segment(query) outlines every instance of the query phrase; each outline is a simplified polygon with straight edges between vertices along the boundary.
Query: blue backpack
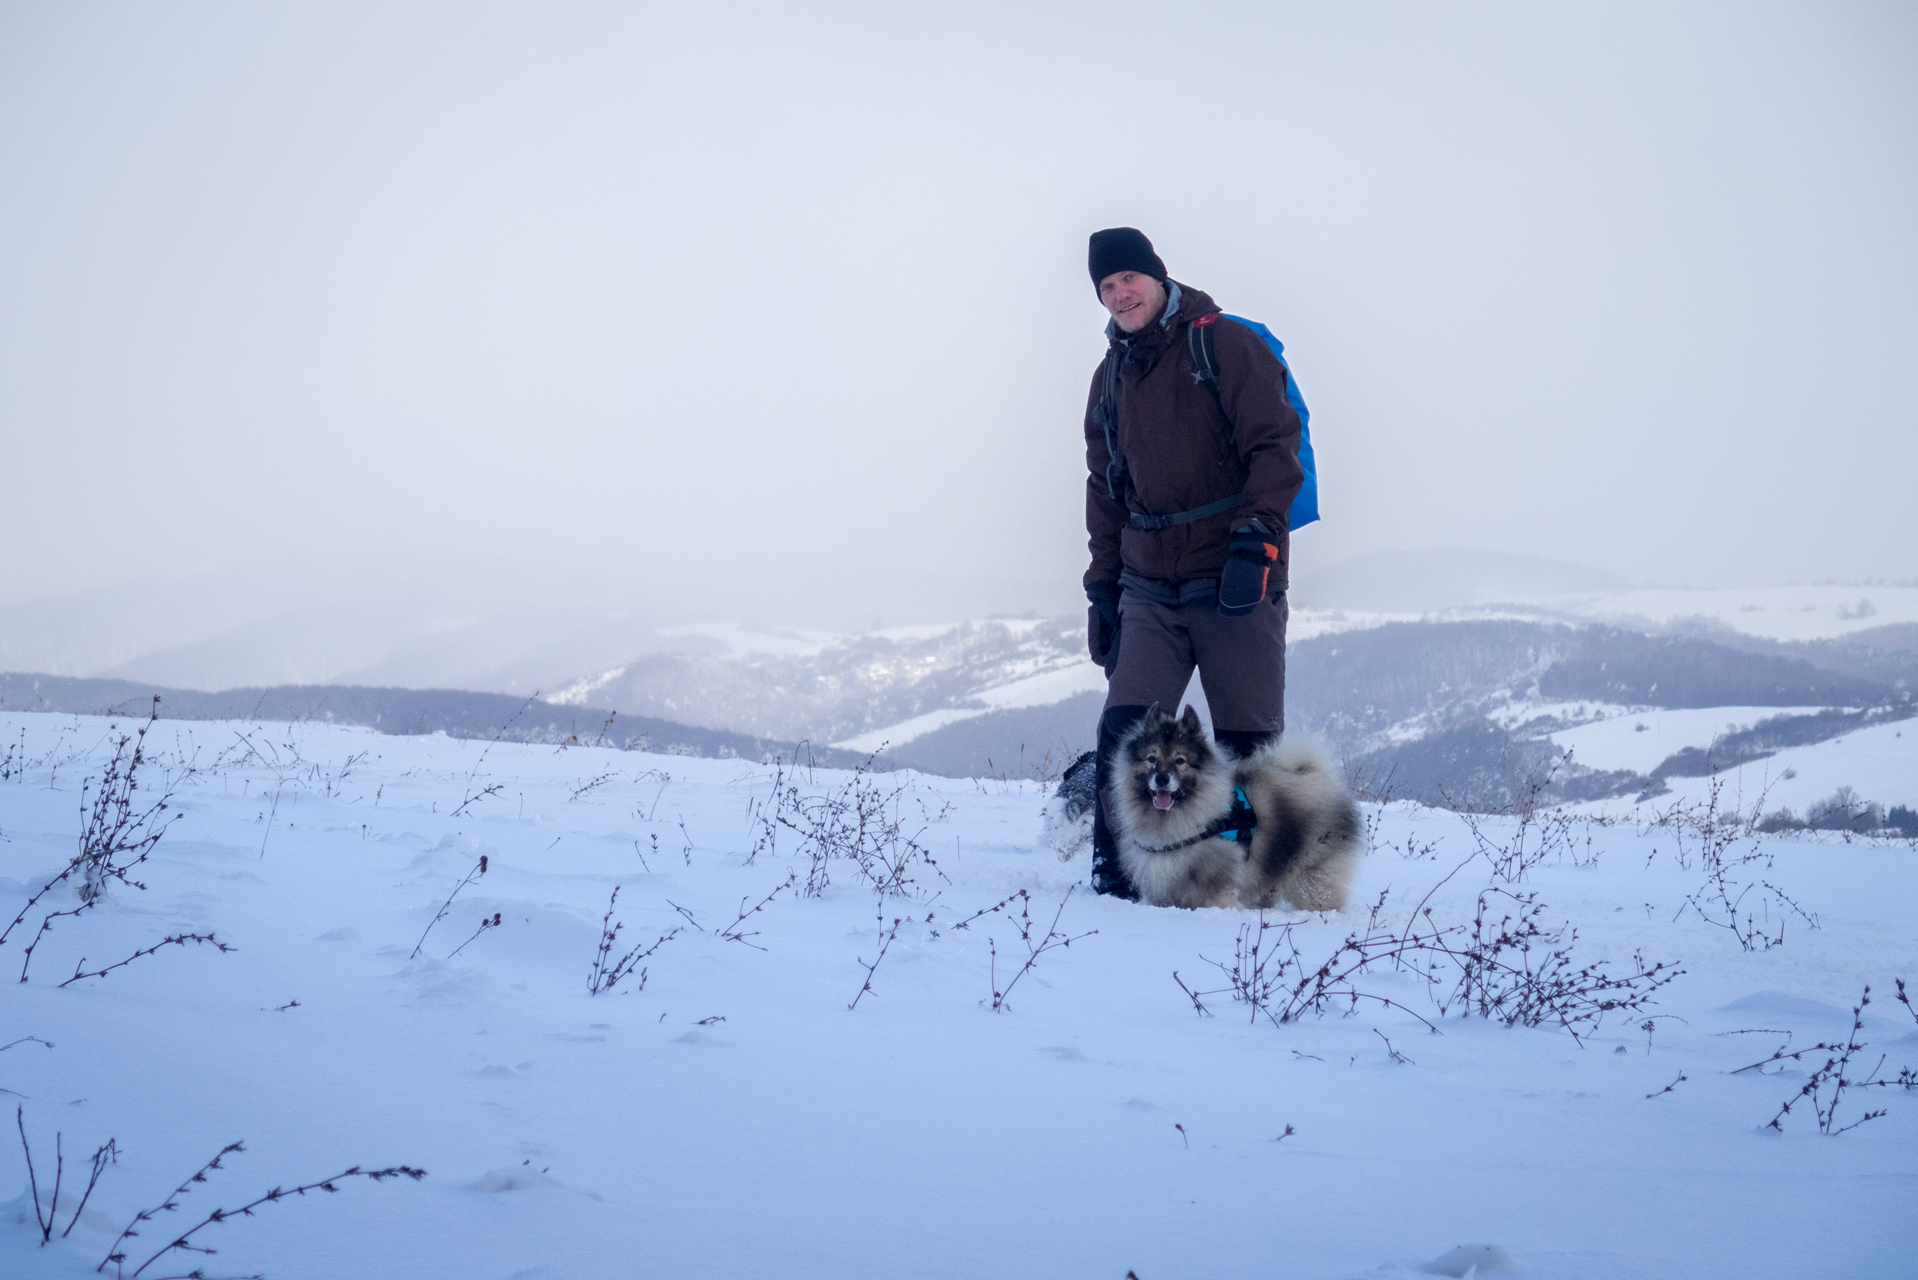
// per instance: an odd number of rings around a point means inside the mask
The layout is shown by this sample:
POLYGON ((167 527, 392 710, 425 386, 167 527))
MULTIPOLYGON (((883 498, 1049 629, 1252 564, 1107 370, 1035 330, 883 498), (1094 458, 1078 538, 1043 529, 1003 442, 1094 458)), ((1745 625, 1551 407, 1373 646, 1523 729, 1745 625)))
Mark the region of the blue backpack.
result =
MULTIPOLYGON (((1260 338, 1279 361, 1286 374, 1286 395, 1300 419, 1301 429, 1298 457, 1303 473, 1303 482, 1288 511, 1288 528, 1293 531, 1319 519, 1315 461, 1309 434, 1309 412, 1285 357, 1283 344, 1263 323, 1224 313, 1221 318, 1234 322, 1250 330, 1260 338)), ((1210 325, 1193 324, 1188 331, 1195 366, 1216 400, 1219 396, 1217 371, 1210 325)))
MULTIPOLYGON (((1205 316, 1188 326, 1189 347, 1197 376, 1211 392, 1230 431, 1231 424, 1220 397, 1216 360, 1213 349, 1212 323, 1217 317, 1232 321, 1253 331, 1277 357, 1286 374, 1286 395, 1300 419, 1301 429, 1298 457, 1304 480, 1287 513, 1288 529, 1294 531, 1319 519, 1315 461, 1309 434, 1309 412, 1283 353, 1283 344, 1262 323, 1230 315, 1205 316)), ((1107 481, 1110 495, 1117 500, 1129 481, 1125 462, 1116 445, 1118 361, 1109 355, 1105 364, 1102 394, 1094 415, 1104 428, 1108 450, 1107 481)), ((1240 494, 1189 511, 1160 515, 1131 512, 1130 523, 1136 528, 1156 530, 1183 524, 1238 507, 1243 500, 1240 494)))

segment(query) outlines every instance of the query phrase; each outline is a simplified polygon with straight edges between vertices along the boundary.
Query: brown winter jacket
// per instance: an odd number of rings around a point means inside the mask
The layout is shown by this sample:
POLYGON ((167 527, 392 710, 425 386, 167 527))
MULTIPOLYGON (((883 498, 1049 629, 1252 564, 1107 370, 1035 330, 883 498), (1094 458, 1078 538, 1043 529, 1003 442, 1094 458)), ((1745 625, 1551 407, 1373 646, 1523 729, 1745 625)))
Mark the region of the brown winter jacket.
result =
POLYGON ((1232 531, 1255 519, 1276 535, 1279 555, 1272 586, 1276 590, 1286 585, 1289 559, 1287 512, 1304 479, 1297 455, 1302 426, 1285 392, 1285 368, 1257 334, 1224 318, 1211 325, 1219 385, 1218 401, 1196 375, 1188 340, 1190 321, 1221 310, 1204 292, 1171 282, 1167 313, 1130 336, 1108 323, 1109 351, 1120 360, 1116 439, 1129 479, 1109 493, 1107 434, 1097 419, 1104 365, 1094 372, 1084 424, 1088 471, 1086 511, 1091 561, 1084 585, 1115 582, 1122 571, 1172 584, 1221 575, 1232 531), (1196 509, 1237 493, 1247 496, 1241 507, 1155 532, 1130 526, 1130 511, 1160 515, 1196 509), (1230 423, 1220 417, 1221 401, 1230 423))

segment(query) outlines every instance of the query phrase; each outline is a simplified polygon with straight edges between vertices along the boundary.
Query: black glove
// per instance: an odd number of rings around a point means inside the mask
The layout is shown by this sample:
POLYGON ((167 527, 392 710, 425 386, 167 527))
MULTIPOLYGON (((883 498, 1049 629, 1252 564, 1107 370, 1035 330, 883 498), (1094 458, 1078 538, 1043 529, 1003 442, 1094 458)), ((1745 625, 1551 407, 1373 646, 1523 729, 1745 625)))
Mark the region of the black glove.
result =
POLYGON ((1090 657, 1110 674, 1117 660, 1120 621, 1118 607, 1121 590, 1117 582, 1099 582, 1086 588, 1086 595, 1092 605, 1089 609, 1088 640, 1090 657))
POLYGON ((1229 618, 1248 615, 1267 598, 1272 570, 1278 560, 1278 548, 1264 532, 1250 528, 1244 528, 1235 532, 1230 540, 1227 560, 1220 579, 1218 611, 1229 618))

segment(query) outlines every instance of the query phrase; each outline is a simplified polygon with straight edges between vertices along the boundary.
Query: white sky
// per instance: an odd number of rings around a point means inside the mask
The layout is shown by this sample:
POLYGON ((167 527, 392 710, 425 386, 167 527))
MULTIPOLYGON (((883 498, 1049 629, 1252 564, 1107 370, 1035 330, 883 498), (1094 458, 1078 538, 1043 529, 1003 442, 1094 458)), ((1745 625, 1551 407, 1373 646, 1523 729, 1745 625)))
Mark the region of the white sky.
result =
POLYGON ((891 5, 59 4, 0 6, 0 512, 0 600, 191 575, 393 590, 457 579, 482 592, 566 592, 674 616, 842 614, 859 623, 1074 602, 1084 559, 1080 418, 1103 322, 1083 266, 1086 234, 1115 223, 1145 228, 1175 274, 1284 336, 1313 411, 1326 519, 1294 544, 1299 570, 1372 550, 1456 545, 1558 556, 1666 585, 1918 576, 1918 236, 1918 11, 1908 5, 967 4, 937 10, 891 5))

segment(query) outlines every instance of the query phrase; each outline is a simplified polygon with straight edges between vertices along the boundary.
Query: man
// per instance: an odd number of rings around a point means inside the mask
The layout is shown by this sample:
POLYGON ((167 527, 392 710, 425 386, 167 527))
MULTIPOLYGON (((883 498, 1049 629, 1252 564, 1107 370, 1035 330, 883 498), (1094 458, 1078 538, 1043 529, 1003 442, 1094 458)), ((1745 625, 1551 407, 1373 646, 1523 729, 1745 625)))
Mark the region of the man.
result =
POLYGON ((1090 655, 1106 668, 1109 685, 1098 738, 1093 884, 1097 892, 1135 898, 1117 858, 1103 807, 1115 744, 1155 702, 1175 711, 1196 665, 1219 742, 1243 755, 1282 733, 1289 508, 1304 479, 1298 456, 1302 425, 1287 395, 1285 367, 1256 333, 1225 318, 1208 295, 1172 280, 1147 237, 1133 228, 1113 228, 1091 236, 1088 268, 1101 302, 1110 313, 1107 354, 1093 378, 1086 416, 1089 630, 1090 655), (1203 378, 1194 326, 1209 333, 1217 385, 1203 378))

